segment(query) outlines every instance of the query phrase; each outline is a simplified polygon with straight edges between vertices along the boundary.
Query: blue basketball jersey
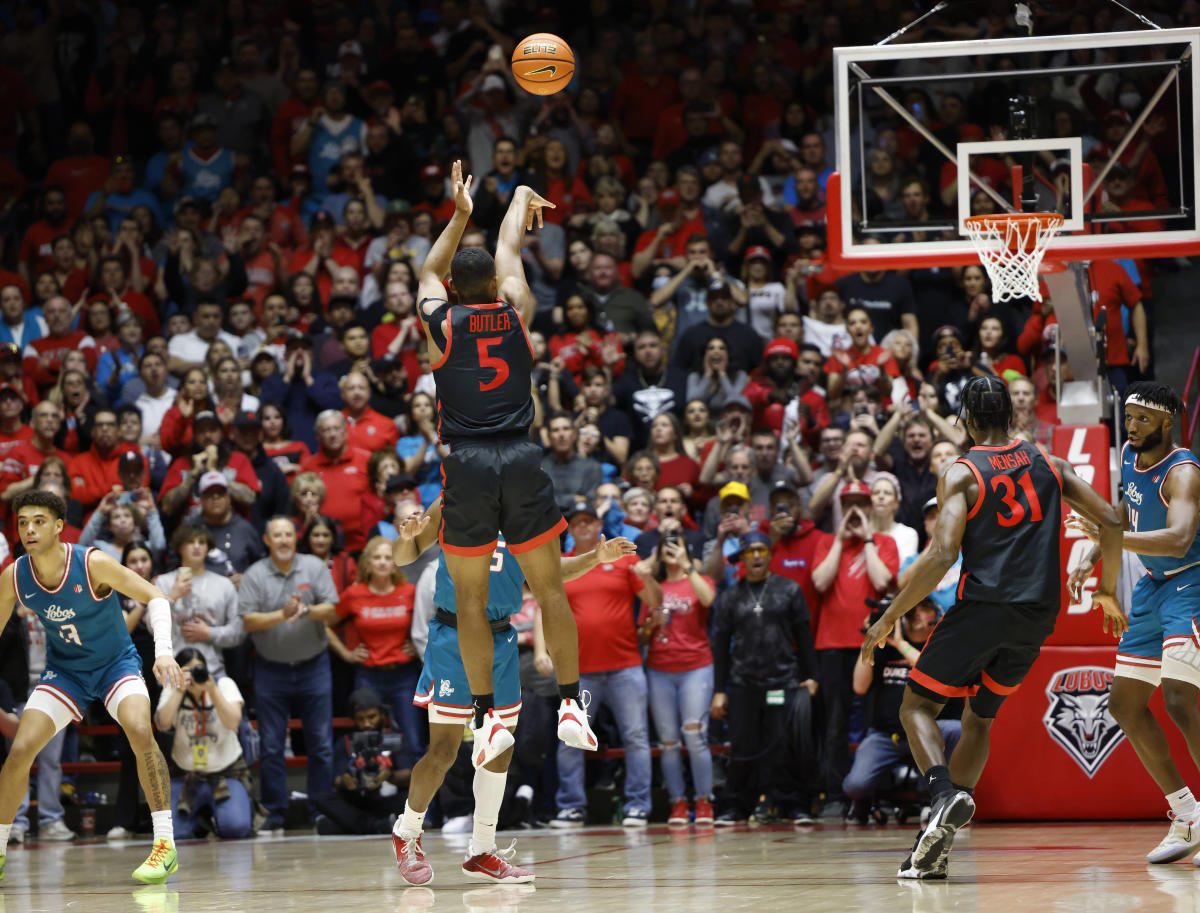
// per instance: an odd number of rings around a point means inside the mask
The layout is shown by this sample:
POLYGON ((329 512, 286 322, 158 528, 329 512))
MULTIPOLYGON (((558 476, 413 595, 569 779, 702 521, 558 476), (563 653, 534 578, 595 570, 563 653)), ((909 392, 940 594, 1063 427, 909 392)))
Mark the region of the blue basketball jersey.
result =
MULTIPOLYGON (((525 577, 517 561, 507 549, 503 540, 499 540, 493 553, 490 569, 489 592, 487 607, 487 617, 491 620, 505 620, 520 610, 523 600, 522 587, 525 577)), ((450 612, 457 612, 454 586, 446 566, 444 554, 439 556, 435 580, 434 602, 436 606, 450 612)))
POLYGON ((212 159, 206 161, 196 156, 190 147, 183 152, 181 164, 182 177, 180 195, 204 200, 211 203, 216 201, 222 189, 232 184, 235 174, 235 155, 230 149, 222 149, 214 155, 212 159))
POLYGON ((41 620, 46 631, 47 666, 69 671, 89 671, 105 666, 132 644, 117 594, 113 590, 103 597, 97 597, 87 572, 86 559, 92 548, 67 544, 66 568, 62 580, 53 582, 53 589, 37 580, 28 555, 18 558, 14 567, 14 582, 18 603, 33 611, 41 620))
MULTIPOLYGON (((1136 464, 1137 454, 1126 442, 1122 451, 1122 495, 1128 509, 1130 532, 1145 532, 1167 528, 1167 506, 1161 490, 1170 472, 1179 465, 1188 464, 1200 466, 1196 456, 1188 449, 1177 447, 1161 460, 1149 468, 1141 469, 1136 464)), ((1160 580, 1185 568, 1200 564, 1200 532, 1184 557, 1138 555, 1153 579, 1160 580)))

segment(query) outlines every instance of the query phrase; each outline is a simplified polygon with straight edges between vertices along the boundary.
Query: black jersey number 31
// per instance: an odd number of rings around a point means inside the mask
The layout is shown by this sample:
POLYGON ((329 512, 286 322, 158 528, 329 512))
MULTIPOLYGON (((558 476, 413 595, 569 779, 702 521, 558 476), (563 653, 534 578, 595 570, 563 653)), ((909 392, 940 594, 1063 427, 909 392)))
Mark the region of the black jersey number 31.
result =
POLYGON ((1015 482, 1009 475, 996 475, 991 477, 991 488, 1000 497, 1003 507, 1007 509, 1007 516, 1004 510, 997 510, 997 521, 1001 527, 1012 527, 1020 524, 1028 518, 1031 523, 1042 522, 1043 514, 1029 471, 1025 471, 1015 482), (1028 505, 1028 511, 1017 497, 1018 487, 1028 505))
POLYGON ((493 368, 496 372, 495 378, 486 383, 480 381, 479 388, 481 392, 489 391, 502 385, 508 378, 510 373, 508 363, 502 359, 491 356, 488 350, 503 341, 503 337, 488 337, 476 339, 479 363, 481 368, 493 368))

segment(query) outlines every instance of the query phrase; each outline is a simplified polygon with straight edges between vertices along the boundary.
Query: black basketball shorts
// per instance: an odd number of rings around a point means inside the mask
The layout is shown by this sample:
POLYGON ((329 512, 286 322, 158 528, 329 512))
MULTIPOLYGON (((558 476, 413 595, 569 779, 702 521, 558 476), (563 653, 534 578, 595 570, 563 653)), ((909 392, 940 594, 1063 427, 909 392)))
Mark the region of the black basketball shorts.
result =
POLYGON ((1053 629, 1057 608, 1030 604, 1004 604, 965 600, 953 605, 931 633, 909 678, 909 687, 920 696, 942 703, 954 697, 970 697, 973 710, 981 717, 994 717, 1004 699, 1016 690, 1036 660, 1044 642, 1053 629))
POLYGON ((466 556, 490 555, 496 546, 499 531, 504 537, 508 551, 516 555, 530 551, 566 530, 566 523, 555 501, 553 483, 541 467, 543 451, 523 434, 518 437, 506 437, 462 440, 451 442, 451 452, 442 461, 444 489, 440 541, 443 549, 450 554, 466 556))

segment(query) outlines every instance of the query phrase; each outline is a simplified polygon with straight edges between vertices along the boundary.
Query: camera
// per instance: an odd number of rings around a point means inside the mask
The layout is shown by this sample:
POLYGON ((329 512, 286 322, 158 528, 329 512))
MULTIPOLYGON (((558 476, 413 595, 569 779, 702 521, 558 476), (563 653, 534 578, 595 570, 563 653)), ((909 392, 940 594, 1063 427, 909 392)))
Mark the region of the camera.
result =
POLYGON ((190 672, 193 683, 200 685, 206 684, 209 679, 209 672, 205 664, 200 664, 191 668, 190 672))
POLYGON ((870 407, 866 405, 860 405, 854 407, 853 413, 855 417, 862 415, 869 415, 871 411, 870 407))
POLYGON ((777 515, 790 516, 791 512, 790 505, 785 502, 776 503, 775 512, 777 515))
POLYGON ((864 634, 868 628, 878 622, 886 613, 892 602, 891 597, 885 597, 880 599, 866 598, 865 603, 870 610, 866 627, 862 629, 864 634))
POLYGON ((662 542, 664 547, 678 545, 682 542, 679 534, 674 531, 663 536, 662 542))
POLYGON ((399 734, 382 732, 378 730, 368 730, 350 733, 350 748, 348 764, 349 771, 356 777, 358 791, 369 792, 373 780, 378 776, 381 770, 393 768, 393 757, 399 753, 403 739, 399 734))

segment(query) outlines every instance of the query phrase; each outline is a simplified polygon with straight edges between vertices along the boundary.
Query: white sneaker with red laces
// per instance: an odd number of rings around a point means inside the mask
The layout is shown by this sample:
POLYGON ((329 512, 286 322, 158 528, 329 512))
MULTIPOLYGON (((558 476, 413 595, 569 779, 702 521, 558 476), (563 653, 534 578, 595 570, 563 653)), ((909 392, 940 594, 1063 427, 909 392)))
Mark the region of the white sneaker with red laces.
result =
POLYGON ((533 882, 536 876, 530 871, 513 865, 508 861, 516 855, 516 842, 515 840, 504 850, 498 850, 495 846, 488 852, 469 857, 463 862, 462 869, 463 874, 473 879, 499 884, 520 884, 533 882))
POLYGON ((432 883, 434 875, 432 868, 426 858, 422 848, 420 835, 412 838, 393 832, 392 839, 400 875, 409 885, 420 886, 432 883))
POLYGON ((1148 862, 1154 864, 1162 864, 1174 862, 1193 852, 1200 844, 1200 822, 1179 817, 1172 812, 1168 812, 1171 823, 1168 833, 1158 845, 1146 857, 1148 862))
POLYGON ((589 751, 597 750, 598 742, 588 722, 587 715, 587 708, 590 703, 590 694, 585 691, 580 693, 580 702, 570 699, 562 699, 558 712, 558 738, 568 746, 589 751))
POLYGON ((496 714, 494 708, 488 710, 479 729, 472 726, 474 746, 472 752, 472 762, 475 769, 481 768, 513 746, 515 741, 513 736, 496 714))

